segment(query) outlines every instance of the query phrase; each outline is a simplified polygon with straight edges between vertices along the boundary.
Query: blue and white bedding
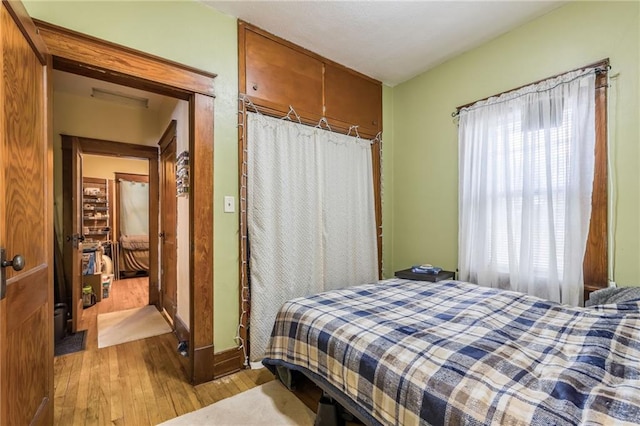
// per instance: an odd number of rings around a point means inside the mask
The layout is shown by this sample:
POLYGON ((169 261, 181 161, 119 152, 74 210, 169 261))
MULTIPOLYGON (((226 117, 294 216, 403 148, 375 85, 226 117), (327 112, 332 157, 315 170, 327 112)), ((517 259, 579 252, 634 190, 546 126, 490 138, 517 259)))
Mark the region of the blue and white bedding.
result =
POLYGON ((640 302, 573 308, 518 293, 492 289, 455 281, 431 283, 395 279, 287 301, 278 314, 264 364, 268 366, 282 366, 301 371, 338 392, 371 424, 396 425, 490 425, 640 424, 640 302))

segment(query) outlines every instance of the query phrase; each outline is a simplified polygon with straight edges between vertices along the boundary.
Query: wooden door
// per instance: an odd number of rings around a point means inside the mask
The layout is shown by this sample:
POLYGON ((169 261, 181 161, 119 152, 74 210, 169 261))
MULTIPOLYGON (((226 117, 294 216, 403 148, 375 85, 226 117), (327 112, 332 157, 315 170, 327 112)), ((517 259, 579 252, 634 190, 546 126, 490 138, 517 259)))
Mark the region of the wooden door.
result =
POLYGON ((72 233, 67 243, 71 261, 70 272, 72 292, 72 333, 78 332, 78 326, 83 312, 82 289, 82 243, 84 240, 82 221, 83 207, 83 175, 82 166, 83 162, 82 153, 82 149, 77 138, 72 139, 71 184, 72 192, 71 196, 72 210, 67 213, 70 216, 72 233))
POLYGON ((326 64, 324 77, 325 89, 325 114, 331 125, 336 124, 357 125, 360 134, 369 137, 374 137, 382 128, 382 85, 377 81, 363 77, 341 67, 326 64))
POLYGON ((0 243, 7 258, 0 269, 3 280, 0 304, 0 425, 52 424, 53 416, 52 400, 53 386, 53 221, 52 149, 48 135, 49 111, 47 97, 49 70, 46 49, 35 33, 35 28, 21 3, 3 1, 0 10, 0 162, 2 169, 0 180, 0 243))
POLYGON ((292 105, 300 115, 316 117, 323 117, 323 65, 321 61, 310 55, 280 43, 265 33, 247 29, 245 32, 241 26, 240 31, 240 44, 245 56, 241 58, 246 69, 245 87, 240 88, 258 104, 278 109, 283 106, 292 105))
POLYGON ((160 226, 161 244, 161 290, 162 306, 174 322, 177 308, 177 246, 176 242, 177 222, 176 177, 175 173, 176 151, 176 128, 174 120, 161 139, 161 157, 160 161, 161 175, 161 222, 160 226))

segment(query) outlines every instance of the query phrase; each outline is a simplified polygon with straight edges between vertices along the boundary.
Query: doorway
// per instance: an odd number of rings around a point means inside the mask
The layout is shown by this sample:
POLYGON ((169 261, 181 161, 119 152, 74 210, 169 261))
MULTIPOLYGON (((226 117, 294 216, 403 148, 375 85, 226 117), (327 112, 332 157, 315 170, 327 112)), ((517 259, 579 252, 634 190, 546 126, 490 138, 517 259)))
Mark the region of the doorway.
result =
MULTIPOLYGON (((72 283, 71 307, 73 332, 77 330, 83 317, 83 308, 104 313, 150 305, 161 308, 162 302, 159 290, 167 286, 175 288, 178 283, 159 279, 160 259, 158 240, 158 219, 160 215, 158 175, 159 140, 166 123, 188 123, 187 105, 185 101, 160 96, 101 81, 55 70, 54 75, 54 134, 63 151, 61 164, 56 163, 56 174, 62 174, 62 209, 58 213, 62 220, 64 251, 67 281, 72 283), (97 264, 113 266, 107 271, 93 270, 84 272, 81 283, 70 267, 79 262, 72 257, 77 251, 76 238, 84 239, 82 257, 93 256, 97 264), (100 272, 114 278, 103 287, 93 290, 90 304, 82 300, 86 281, 100 281, 100 272), (145 99, 145 106, 123 104, 122 99, 145 99), (109 100, 96 99, 91 95, 99 91, 113 94, 109 100), (73 159, 77 159, 81 171, 73 178, 73 159), (82 136, 64 135, 64 131, 86 135, 82 136), (142 145, 128 143, 139 140, 148 144, 142 145), (112 293, 119 301, 107 299, 112 293), (131 280, 121 280, 130 277, 137 285, 131 285, 131 280), (79 201, 71 202, 74 194, 79 201), (105 138, 125 140, 117 142, 105 138)), ((182 131, 182 145, 186 147, 189 136, 182 131)), ((183 214, 182 221, 189 222, 188 210, 183 214)), ((188 226, 181 239, 188 242, 188 226)), ((182 286, 188 288, 188 272, 182 286)), ((181 302, 188 305, 188 297, 181 302)))
POLYGON ((52 56, 53 68, 95 78, 177 98, 188 102, 188 149, 190 157, 189 219, 190 226, 189 230, 188 261, 190 266, 188 300, 188 359, 187 376, 193 384, 201 383, 213 379, 216 367, 221 372, 235 371, 241 366, 241 357, 235 353, 233 357, 220 355, 220 363, 214 351, 213 342, 213 131, 213 103, 214 99, 213 80, 216 75, 127 48, 34 19, 37 29, 52 56))
MULTIPOLYGON (((62 222, 57 228, 63 248, 67 304, 71 307, 73 332, 77 331, 83 308, 92 306, 108 296, 110 287, 127 273, 145 272, 147 284, 145 304, 158 304, 158 252, 150 249, 156 241, 158 219, 158 148, 62 134, 60 138, 62 156, 60 164, 56 161, 55 174, 62 177, 62 197, 57 212, 62 222), (132 188, 144 191, 146 201, 142 207, 144 211, 135 212, 128 227, 119 213, 123 204, 119 198, 123 177, 128 178, 124 184, 136 179, 148 181, 132 188), (84 284, 94 284, 107 279, 105 288, 92 289, 92 299, 90 303, 83 301, 82 288, 84 284), (85 259, 80 280, 79 268, 74 269, 81 256, 85 259), (130 246, 120 247, 131 242, 137 243, 136 251, 128 250, 130 246)), ((80 97, 66 96, 65 92, 57 91, 54 113, 64 116, 56 122, 56 127, 83 131, 75 127, 77 122, 85 122, 87 118, 97 115, 109 122, 109 118, 99 105, 92 105, 80 97), (77 102, 82 102, 82 112, 68 113, 75 111, 72 105, 77 102)), ((109 125, 128 124, 116 115, 111 115, 109 125)), ((56 187, 56 199, 60 194, 60 188, 56 187)), ((97 129, 96 134, 102 133, 97 129)))

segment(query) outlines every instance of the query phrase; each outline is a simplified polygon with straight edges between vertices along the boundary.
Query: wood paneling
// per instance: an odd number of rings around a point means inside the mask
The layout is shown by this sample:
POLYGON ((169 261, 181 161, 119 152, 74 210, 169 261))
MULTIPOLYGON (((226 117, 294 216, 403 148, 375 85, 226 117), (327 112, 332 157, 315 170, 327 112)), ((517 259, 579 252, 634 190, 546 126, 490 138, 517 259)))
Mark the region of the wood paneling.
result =
POLYGON ((322 116, 323 108, 323 63, 301 51, 275 41, 263 34, 253 31, 246 31, 243 38, 246 69, 245 85, 242 91, 252 98, 254 102, 263 105, 294 105, 298 113, 305 115, 310 114, 322 116))
POLYGON ((92 73, 93 77, 122 84, 126 80, 126 85, 150 91, 157 92, 161 90, 169 91, 173 96, 182 98, 188 92, 194 92, 214 96, 213 80, 216 75, 155 56, 47 23, 42 21, 34 20, 39 32, 51 54, 58 57, 56 67, 70 72, 79 73, 76 68, 85 68, 87 72, 92 69, 100 73, 92 73), (172 91, 171 88, 182 89, 179 91, 172 91))
POLYGON ((213 164, 213 98, 195 93, 194 98, 190 103, 192 120, 190 128, 190 174, 191 184, 189 197, 192 220, 190 230, 191 251, 190 276, 191 323, 190 332, 190 354, 193 361, 191 378, 195 385, 213 379, 213 308, 214 304, 213 281, 213 201, 214 197, 213 164), (196 127, 192 126, 195 121, 201 124, 196 127))
POLYGON ((357 125, 361 136, 372 138, 381 130, 382 112, 382 92, 380 83, 370 79, 366 79, 342 67, 326 64, 324 77, 325 93, 325 114, 331 126, 340 125, 344 126, 357 125))
POLYGON ((361 136, 373 139, 382 129, 382 87, 380 82, 242 21, 238 21, 238 32, 239 92, 248 96, 257 110, 266 115, 281 117, 287 114, 291 105, 296 111, 302 123, 315 126, 322 117, 326 116, 329 120, 333 131, 347 133, 352 125, 358 125, 361 136))

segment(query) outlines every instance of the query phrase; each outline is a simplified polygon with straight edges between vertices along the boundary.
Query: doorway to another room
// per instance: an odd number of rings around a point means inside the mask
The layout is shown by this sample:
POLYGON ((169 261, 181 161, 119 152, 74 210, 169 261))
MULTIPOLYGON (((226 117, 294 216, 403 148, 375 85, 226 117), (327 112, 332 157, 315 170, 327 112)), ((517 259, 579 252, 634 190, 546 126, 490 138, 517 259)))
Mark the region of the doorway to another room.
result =
MULTIPOLYGON (((33 20, 37 30, 52 57, 52 69, 101 81, 168 97, 179 104, 182 112, 177 131, 178 152, 188 152, 188 196, 177 201, 178 223, 182 211, 187 232, 178 235, 186 234, 186 243, 178 243, 177 265, 188 268, 187 274, 178 273, 178 279, 183 278, 186 285, 177 287, 177 311, 174 323, 177 330, 182 326, 187 346, 184 357, 177 356, 182 360, 187 379, 194 384, 202 383, 222 374, 237 370, 242 365, 238 350, 215 353, 213 342, 213 293, 214 289, 213 258, 213 160, 214 83, 215 74, 158 57, 41 21, 33 20), (180 257, 181 246, 187 256, 180 257)), ((61 170, 59 148, 55 144, 60 133, 83 134, 54 128, 61 118, 58 114, 60 101, 54 92, 54 116, 51 132, 54 137, 54 162, 61 170)), ((151 282, 154 268, 150 265, 149 300, 157 307, 161 306, 159 287, 151 282)), ((104 117, 94 115, 76 123, 89 133, 95 125, 103 125, 104 117)), ((157 246, 158 233, 149 232, 150 247, 157 246)), ((55 210, 61 210, 60 190, 55 192, 55 210)), ((61 187, 61 175, 56 173, 56 189, 61 187)), ((121 126, 112 126, 107 129, 114 132, 121 130, 121 126)), ((128 139, 110 136, 108 140, 124 141, 128 139)), ((94 153, 109 155, 116 151, 94 153)), ((157 135, 151 145, 157 146, 157 135)), ((53 80, 52 88, 59 89, 53 80)))
MULTIPOLYGON (((177 124, 188 122, 188 105, 185 101, 56 70, 54 74, 54 139, 62 153, 60 161, 54 161, 54 175, 60 178, 62 188, 56 184, 56 231, 62 246, 65 281, 64 301, 69 307, 72 332, 86 330, 86 349, 95 349, 173 331, 179 312, 177 290, 180 286, 176 274, 162 274, 166 270, 177 270, 175 263, 180 257, 176 240, 181 234, 177 228, 176 190, 171 198, 165 190, 161 196, 159 175, 175 181, 175 175, 160 169, 160 143, 169 129, 173 129, 173 158, 163 158, 163 164, 168 161, 175 165, 175 145, 188 150, 188 132, 176 138, 176 129, 189 132, 177 124), (160 217, 164 217, 166 207, 172 212, 173 225, 164 223, 160 234, 160 217), (162 234, 171 234, 174 242, 170 247, 160 241, 162 234), (173 226, 172 231, 165 231, 166 226, 173 226), (94 96, 106 92, 108 97, 94 96)), ((187 204, 180 217, 187 225, 182 227, 182 239, 188 241, 189 210, 187 204)), ((188 270, 182 285, 188 289, 188 270)), ((189 301, 188 296, 180 302, 187 305, 189 301)))

